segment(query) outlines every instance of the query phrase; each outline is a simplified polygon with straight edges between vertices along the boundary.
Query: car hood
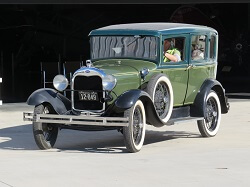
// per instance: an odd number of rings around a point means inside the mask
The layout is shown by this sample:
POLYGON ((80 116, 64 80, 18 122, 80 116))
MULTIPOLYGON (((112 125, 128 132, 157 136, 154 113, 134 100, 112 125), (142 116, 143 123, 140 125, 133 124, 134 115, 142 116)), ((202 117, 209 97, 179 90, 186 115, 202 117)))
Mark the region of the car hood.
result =
POLYGON ((157 68, 156 64, 152 62, 140 60, 128 59, 110 59, 108 60, 103 60, 95 61, 93 64, 94 67, 99 69, 103 71, 107 74, 112 75, 116 78, 117 82, 117 83, 113 91, 115 93, 115 97, 116 97, 128 90, 135 89, 140 89, 141 84, 142 84, 140 75, 140 71, 144 68, 148 68, 151 72, 157 68))
POLYGON ((102 70, 106 73, 112 75, 116 77, 120 75, 120 74, 129 73, 134 73, 138 74, 143 68, 149 68, 147 69, 152 70, 156 69, 156 64, 152 62, 140 60, 122 59, 113 59, 109 60, 102 60, 96 61, 93 63, 94 67, 95 67, 102 70))

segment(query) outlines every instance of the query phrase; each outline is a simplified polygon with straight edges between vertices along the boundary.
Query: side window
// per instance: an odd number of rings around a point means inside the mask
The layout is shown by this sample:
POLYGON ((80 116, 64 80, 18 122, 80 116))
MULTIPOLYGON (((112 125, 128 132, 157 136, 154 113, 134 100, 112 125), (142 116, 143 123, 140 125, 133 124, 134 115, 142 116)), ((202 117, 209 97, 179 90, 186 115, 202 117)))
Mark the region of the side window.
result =
POLYGON ((185 44, 185 37, 172 37, 174 38, 169 38, 165 39, 163 45, 163 62, 179 62, 184 60, 185 58, 185 52, 184 54, 185 48, 184 50, 185 44))
POLYGON ((215 40, 216 42, 215 38, 216 40, 215 36, 212 35, 210 41, 210 58, 213 59, 215 58, 215 40))
POLYGON ((192 35, 191 54, 191 59, 193 60, 200 61, 198 60, 203 60, 205 58, 206 46, 206 36, 204 35, 194 35, 193 37, 192 35))

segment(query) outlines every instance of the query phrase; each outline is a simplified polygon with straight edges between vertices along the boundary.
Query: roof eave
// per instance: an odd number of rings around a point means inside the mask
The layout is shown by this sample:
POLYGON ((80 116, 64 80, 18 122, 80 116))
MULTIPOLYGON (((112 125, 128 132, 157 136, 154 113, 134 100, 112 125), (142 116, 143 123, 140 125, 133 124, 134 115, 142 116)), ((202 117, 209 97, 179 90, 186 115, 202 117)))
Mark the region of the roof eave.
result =
POLYGON ((94 30, 89 33, 89 36, 94 36, 111 35, 117 35, 115 36, 120 35, 142 35, 157 36, 157 37, 160 36, 160 32, 158 31, 142 30, 129 30, 125 29, 115 30, 108 29, 110 30, 94 30))

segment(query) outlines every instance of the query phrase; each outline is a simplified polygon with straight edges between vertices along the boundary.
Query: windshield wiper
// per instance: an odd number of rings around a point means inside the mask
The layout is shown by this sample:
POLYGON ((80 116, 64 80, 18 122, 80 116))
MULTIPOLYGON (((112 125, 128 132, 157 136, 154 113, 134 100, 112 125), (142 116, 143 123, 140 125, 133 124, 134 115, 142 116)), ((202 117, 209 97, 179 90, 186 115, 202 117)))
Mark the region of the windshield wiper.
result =
POLYGON ((140 38, 143 38, 145 36, 138 35, 134 35, 134 37, 135 39, 125 46, 127 47, 136 41, 140 38))

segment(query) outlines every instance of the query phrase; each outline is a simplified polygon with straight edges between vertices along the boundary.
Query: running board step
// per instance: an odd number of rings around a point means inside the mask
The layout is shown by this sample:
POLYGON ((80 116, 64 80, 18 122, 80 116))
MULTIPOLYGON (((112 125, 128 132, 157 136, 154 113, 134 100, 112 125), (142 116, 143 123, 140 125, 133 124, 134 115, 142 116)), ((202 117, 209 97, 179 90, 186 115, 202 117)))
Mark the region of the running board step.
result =
POLYGON ((184 118, 180 118, 170 119, 167 123, 167 125, 173 125, 179 123, 183 123, 193 121, 203 120, 205 118, 201 117, 182 117, 184 118))

